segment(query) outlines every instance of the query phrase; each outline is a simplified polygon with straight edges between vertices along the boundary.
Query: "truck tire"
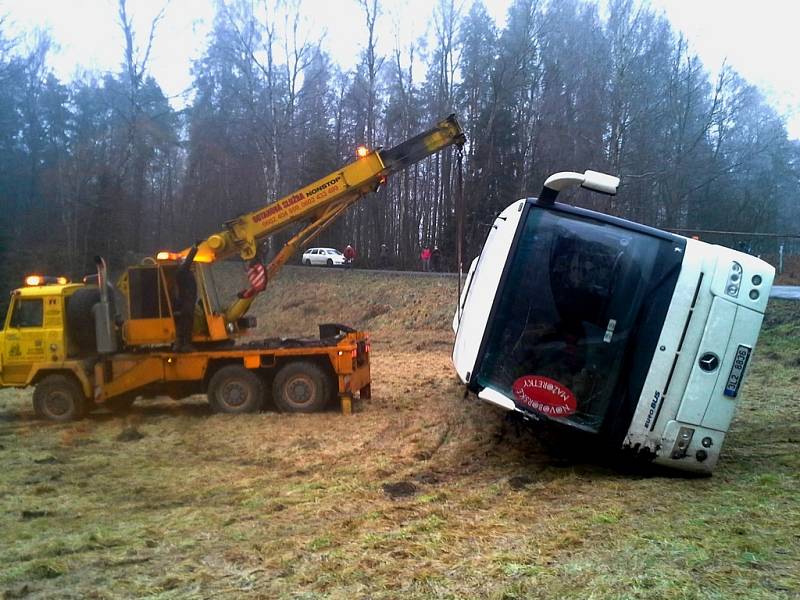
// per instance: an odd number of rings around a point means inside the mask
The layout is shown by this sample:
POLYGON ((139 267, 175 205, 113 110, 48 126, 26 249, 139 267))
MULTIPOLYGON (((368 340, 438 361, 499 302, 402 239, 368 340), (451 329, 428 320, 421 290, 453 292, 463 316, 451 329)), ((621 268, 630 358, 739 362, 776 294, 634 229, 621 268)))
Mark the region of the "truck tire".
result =
POLYGON ((228 365, 221 368, 211 377, 207 393, 210 404, 214 412, 235 414, 257 412, 262 408, 264 397, 263 385, 261 379, 253 372, 240 365, 228 365))
POLYGON ((53 374, 45 377, 36 384, 33 396, 33 404, 36 415, 40 418, 53 421, 62 422, 81 419, 87 414, 89 404, 79 384, 73 377, 60 374, 53 374))
POLYGON ((77 291, 67 299, 66 317, 67 332, 70 338, 77 346, 81 354, 92 353, 96 352, 96 341, 95 322, 92 310, 93 306, 100 301, 100 291, 96 288, 84 288, 77 291))
POLYGON ((327 406, 331 398, 333 383, 329 375, 318 365, 312 362, 304 361, 294 361, 283 366, 274 377, 272 388, 272 397, 277 408, 284 412, 308 413, 321 411, 327 406))

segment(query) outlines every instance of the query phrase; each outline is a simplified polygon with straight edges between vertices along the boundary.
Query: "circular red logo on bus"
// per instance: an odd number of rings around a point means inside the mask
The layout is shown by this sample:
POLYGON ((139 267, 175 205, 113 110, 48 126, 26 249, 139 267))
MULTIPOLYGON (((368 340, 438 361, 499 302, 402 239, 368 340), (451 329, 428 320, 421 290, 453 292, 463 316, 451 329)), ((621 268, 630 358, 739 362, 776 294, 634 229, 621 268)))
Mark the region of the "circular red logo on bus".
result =
POLYGON ((536 375, 526 375, 517 379, 513 384, 512 389, 515 399, 520 404, 550 417, 561 417, 570 415, 576 412, 577 404, 575 396, 571 390, 562 384, 547 377, 536 375))

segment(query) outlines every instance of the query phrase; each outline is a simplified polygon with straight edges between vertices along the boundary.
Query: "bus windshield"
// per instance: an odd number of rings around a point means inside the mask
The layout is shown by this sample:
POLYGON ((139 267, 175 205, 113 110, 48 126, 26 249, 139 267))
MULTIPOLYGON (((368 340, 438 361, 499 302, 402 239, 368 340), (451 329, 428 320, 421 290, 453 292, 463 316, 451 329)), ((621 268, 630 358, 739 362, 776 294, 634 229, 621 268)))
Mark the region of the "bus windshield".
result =
POLYGON ((477 379, 480 386, 493 388, 513 400, 519 408, 538 416, 544 416, 587 431, 598 432, 619 391, 618 384, 631 366, 625 355, 635 346, 640 316, 657 286, 667 287, 671 298, 680 259, 674 242, 583 215, 541 207, 534 204, 530 207, 489 326, 483 358, 478 368, 477 379), (664 286, 665 279, 671 279, 672 286, 664 286), (675 276, 666 278, 667 271, 675 276))

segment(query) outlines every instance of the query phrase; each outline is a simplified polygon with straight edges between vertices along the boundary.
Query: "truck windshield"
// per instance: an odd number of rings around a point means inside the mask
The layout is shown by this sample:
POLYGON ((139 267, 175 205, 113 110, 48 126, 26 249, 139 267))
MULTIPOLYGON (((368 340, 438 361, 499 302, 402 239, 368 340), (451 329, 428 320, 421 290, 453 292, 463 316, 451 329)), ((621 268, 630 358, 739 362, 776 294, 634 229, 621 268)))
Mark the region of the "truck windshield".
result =
MULTIPOLYGON (((629 350, 636 346, 641 322, 654 320, 646 316, 656 286, 668 287, 671 298, 681 256, 674 242, 589 217, 532 205, 525 220, 489 330, 483 357, 477 375, 479 386, 492 388, 513 399, 518 407, 588 431, 597 432, 624 385, 633 361, 625 359, 629 350)), ((647 336, 650 346, 655 345, 663 317, 663 312, 656 331, 647 336)), ((652 354, 652 349, 638 347, 637 352, 652 354)))

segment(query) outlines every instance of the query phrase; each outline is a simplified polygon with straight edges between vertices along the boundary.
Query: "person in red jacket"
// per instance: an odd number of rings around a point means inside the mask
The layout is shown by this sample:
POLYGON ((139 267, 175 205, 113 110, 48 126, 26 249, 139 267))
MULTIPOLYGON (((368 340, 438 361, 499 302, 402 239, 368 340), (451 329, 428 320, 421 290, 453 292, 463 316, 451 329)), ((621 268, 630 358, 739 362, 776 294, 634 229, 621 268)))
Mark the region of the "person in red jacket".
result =
POLYGON ((353 247, 349 243, 345 248, 343 253, 345 258, 345 265, 347 268, 351 267, 354 260, 356 256, 356 253, 353 247))
POLYGON ((422 263, 422 268, 424 272, 430 272, 430 261, 432 253, 430 247, 425 247, 421 252, 420 256, 422 263))

